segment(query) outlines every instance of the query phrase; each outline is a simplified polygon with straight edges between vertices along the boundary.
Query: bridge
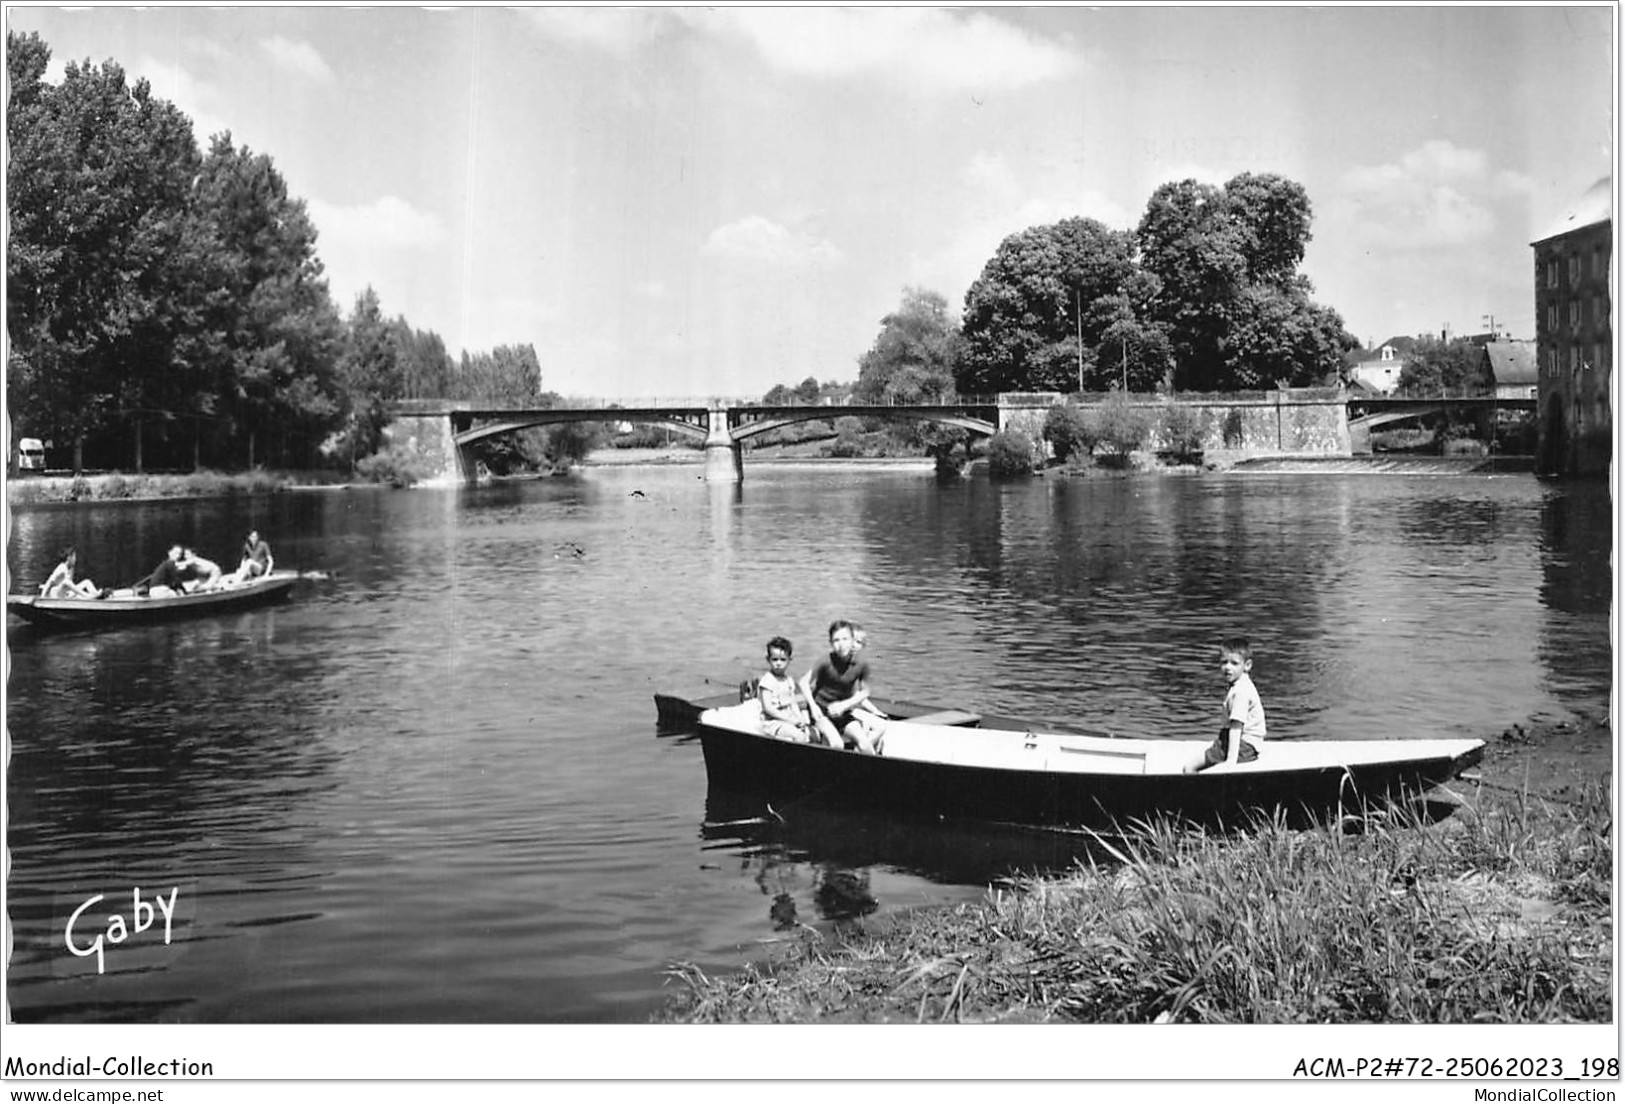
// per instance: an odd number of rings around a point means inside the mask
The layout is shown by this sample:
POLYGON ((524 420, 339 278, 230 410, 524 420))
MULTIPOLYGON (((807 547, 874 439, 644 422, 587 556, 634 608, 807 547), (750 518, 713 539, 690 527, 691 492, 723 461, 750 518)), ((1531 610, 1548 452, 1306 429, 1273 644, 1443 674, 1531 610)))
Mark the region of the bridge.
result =
POLYGON ((743 479, 743 443, 750 438, 798 423, 851 417, 932 422, 964 429, 974 435, 990 436, 1005 426, 1013 411, 1037 411, 1040 417, 1060 397, 1046 393, 1005 395, 994 398, 961 397, 940 404, 854 403, 839 405, 775 405, 719 399, 653 400, 611 403, 588 400, 551 408, 488 404, 475 400, 402 400, 391 405, 392 437, 414 440, 419 454, 440 461, 437 477, 473 481, 475 468, 472 446, 484 439, 528 428, 574 422, 630 422, 662 426, 704 442, 706 479, 738 482, 743 479))
MULTIPOLYGON (((446 399, 401 400, 391 405, 393 439, 406 440, 433 469, 434 481, 474 481, 474 445, 484 439, 533 427, 573 422, 630 422, 663 426, 704 443, 706 480, 740 482, 743 478, 743 443, 752 437, 801 422, 851 417, 934 422, 984 437, 1015 426, 1037 440, 1048 408, 1063 401, 1099 402, 1105 396, 1042 392, 959 398, 935 404, 875 403, 780 405, 722 398, 630 400, 573 400, 566 406, 546 408, 446 399)), ((1535 410, 1537 399, 1464 394, 1366 396, 1333 389, 1305 389, 1298 391, 1167 396, 1129 395, 1129 405, 1159 412, 1172 404, 1197 408, 1213 425, 1216 446, 1279 454, 1308 453, 1342 455, 1368 451, 1369 431, 1377 426, 1452 410, 1473 411, 1481 421, 1493 420, 1498 410, 1535 410)))
POLYGON ((1538 398, 1486 395, 1478 392, 1454 394, 1441 392, 1427 395, 1404 395, 1350 396, 1347 403, 1349 431, 1353 440, 1368 442, 1370 431, 1385 425, 1437 415, 1449 410, 1472 414, 1483 436, 1489 437, 1498 411, 1535 411, 1538 407, 1538 398))

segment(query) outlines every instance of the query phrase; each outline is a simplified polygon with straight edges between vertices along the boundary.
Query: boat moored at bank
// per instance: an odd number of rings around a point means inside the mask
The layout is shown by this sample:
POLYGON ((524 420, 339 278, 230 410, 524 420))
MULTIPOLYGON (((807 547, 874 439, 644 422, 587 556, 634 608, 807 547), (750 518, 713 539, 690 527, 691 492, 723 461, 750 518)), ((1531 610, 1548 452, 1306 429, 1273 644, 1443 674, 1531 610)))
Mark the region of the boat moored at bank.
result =
POLYGON ((1008 823, 1118 831, 1161 817, 1214 826, 1238 826, 1254 817, 1280 815, 1297 824, 1421 798, 1480 761, 1485 744, 1475 739, 1411 738, 1361 740, 1270 739, 1257 760, 1194 771, 1210 741, 1141 738, 1030 727, 988 727, 976 712, 912 707, 889 709, 879 756, 763 736, 757 704, 656 695, 664 725, 690 725, 700 739, 711 787, 756 794, 780 809, 804 800, 1008 823))

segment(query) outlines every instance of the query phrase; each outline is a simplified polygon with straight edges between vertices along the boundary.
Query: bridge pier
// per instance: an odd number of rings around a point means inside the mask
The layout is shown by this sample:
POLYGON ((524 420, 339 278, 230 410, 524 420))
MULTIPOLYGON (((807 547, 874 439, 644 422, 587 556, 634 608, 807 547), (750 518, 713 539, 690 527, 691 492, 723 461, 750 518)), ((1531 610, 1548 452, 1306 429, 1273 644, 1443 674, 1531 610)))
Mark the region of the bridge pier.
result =
POLYGON ((416 461, 426 476, 420 482, 429 485, 474 482, 475 464, 472 449, 458 444, 455 439, 455 426, 452 419, 442 412, 423 414, 412 412, 397 412, 385 430, 385 436, 393 445, 402 446, 416 461))
POLYGON ((743 483, 742 444, 734 439, 728 425, 727 409, 715 407, 708 412, 708 434, 704 444, 705 462, 705 481, 710 482, 722 482, 743 483))

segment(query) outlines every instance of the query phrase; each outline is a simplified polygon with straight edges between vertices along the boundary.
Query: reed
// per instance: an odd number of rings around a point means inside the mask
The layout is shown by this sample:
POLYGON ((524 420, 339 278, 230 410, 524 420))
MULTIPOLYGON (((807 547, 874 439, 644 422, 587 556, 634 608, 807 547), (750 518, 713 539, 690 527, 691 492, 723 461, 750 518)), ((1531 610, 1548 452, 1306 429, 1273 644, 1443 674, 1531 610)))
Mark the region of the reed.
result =
POLYGON ((1607 783, 1588 784, 1574 801, 1551 802, 1481 791, 1478 805, 1432 826, 1393 816, 1369 816, 1356 834, 1336 825, 1302 832, 1268 821, 1216 836, 1155 823, 1128 839, 1108 841, 1109 859, 1079 867, 1064 878, 1022 878, 975 904, 903 914, 873 927, 850 929, 836 945, 805 929, 766 962, 713 978, 684 963, 670 971, 675 988, 661 1019, 680 1022, 897 1022, 1601 1023, 1611 1021, 1612 811, 1607 783))

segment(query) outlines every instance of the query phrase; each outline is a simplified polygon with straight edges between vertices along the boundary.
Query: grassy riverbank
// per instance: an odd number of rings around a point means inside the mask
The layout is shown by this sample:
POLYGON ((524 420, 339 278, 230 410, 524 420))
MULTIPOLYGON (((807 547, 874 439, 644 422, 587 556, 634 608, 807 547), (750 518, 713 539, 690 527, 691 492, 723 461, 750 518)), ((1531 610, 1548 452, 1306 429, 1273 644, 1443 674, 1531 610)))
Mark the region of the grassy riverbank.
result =
POLYGON ((258 470, 242 473, 223 473, 204 470, 192 473, 108 473, 92 475, 50 475, 8 479, 5 485, 10 506, 62 502, 167 499, 262 494, 286 490, 296 486, 344 482, 336 473, 298 473, 258 470))
POLYGON ((1228 839, 1162 829, 1132 842, 1113 842, 1119 858, 1059 878, 1030 879, 969 905, 918 910, 845 930, 834 943, 809 927, 779 945, 769 961, 714 978, 687 964, 674 967, 675 990, 660 1020, 693 1023, 970 1022, 1607 1023, 1611 1017, 1613 850, 1611 772, 1586 768, 1540 792, 1519 783, 1536 752, 1513 748, 1486 761, 1483 786, 1458 785, 1468 804, 1445 821, 1423 826, 1378 822, 1362 833, 1295 831, 1267 824, 1228 839))

